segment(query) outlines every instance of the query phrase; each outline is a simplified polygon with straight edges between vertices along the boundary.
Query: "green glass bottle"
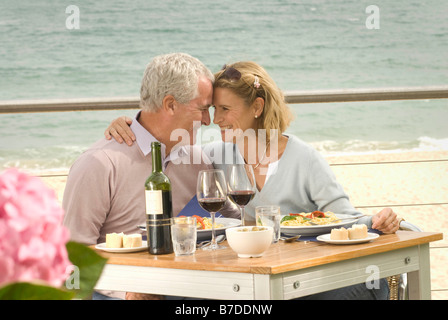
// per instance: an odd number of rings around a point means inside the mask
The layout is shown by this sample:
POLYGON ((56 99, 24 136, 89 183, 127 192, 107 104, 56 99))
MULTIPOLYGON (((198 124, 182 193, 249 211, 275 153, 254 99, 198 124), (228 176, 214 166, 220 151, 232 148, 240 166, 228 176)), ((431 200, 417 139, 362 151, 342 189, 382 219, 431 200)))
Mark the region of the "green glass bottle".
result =
POLYGON ((171 237, 170 222, 172 215, 172 205, 171 184, 169 178, 162 172, 161 144, 158 141, 151 144, 152 152, 152 173, 146 181, 145 186, 146 214, 147 218, 146 221, 147 231, 148 249, 149 253, 155 255, 172 253, 173 249, 171 237))

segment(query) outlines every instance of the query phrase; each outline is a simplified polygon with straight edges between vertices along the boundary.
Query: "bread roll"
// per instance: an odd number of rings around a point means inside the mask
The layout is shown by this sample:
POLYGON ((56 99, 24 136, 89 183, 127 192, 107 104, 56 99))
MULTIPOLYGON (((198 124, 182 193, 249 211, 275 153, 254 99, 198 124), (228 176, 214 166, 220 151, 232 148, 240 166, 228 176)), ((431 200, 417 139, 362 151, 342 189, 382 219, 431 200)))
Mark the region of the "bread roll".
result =
POLYGON ((348 230, 342 227, 343 228, 337 229, 332 229, 331 232, 330 239, 333 240, 348 240, 349 238, 348 234, 348 230))
POLYGON ((360 239, 364 239, 367 238, 367 226, 364 224, 355 224, 350 228, 349 227, 348 232, 350 240, 360 239))
POLYGON ((122 248, 123 246, 123 238, 124 234, 122 233, 109 233, 111 234, 106 234, 106 248, 122 248))
POLYGON ((132 248, 141 247, 142 245, 142 235, 140 234, 132 234, 128 235, 124 235, 123 238, 123 247, 126 248, 132 248))

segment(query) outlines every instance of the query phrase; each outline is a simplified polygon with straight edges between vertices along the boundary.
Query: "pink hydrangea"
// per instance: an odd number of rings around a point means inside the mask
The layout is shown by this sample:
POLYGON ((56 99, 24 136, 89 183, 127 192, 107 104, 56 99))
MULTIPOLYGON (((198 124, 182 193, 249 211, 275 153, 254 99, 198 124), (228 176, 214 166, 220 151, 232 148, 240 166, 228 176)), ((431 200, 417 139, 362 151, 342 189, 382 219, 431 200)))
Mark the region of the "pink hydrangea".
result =
POLYGON ((44 281, 53 286, 60 286, 67 277, 67 267, 71 264, 68 258, 66 247, 69 237, 69 232, 62 224, 63 210, 53 190, 47 187, 39 178, 30 176, 15 169, 7 169, 0 177, 0 286, 12 282, 29 282, 39 280, 44 281))

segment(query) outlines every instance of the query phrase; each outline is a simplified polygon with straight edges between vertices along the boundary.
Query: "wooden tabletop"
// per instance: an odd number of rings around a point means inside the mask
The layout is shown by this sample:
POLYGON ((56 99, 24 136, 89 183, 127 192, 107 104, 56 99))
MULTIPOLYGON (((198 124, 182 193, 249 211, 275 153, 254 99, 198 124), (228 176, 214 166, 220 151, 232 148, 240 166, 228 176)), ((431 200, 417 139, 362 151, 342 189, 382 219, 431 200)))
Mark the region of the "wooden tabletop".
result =
POLYGON ((108 264, 129 265, 137 266, 184 269, 249 273, 262 274, 274 274, 311 267, 328 263, 409 247, 443 239, 443 233, 400 231, 394 234, 382 235, 374 241, 362 244, 342 245, 334 245, 316 241, 298 241, 291 243, 280 242, 276 244, 272 244, 262 257, 249 259, 239 258, 235 252, 228 246, 227 242, 222 242, 226 249, 211 252, 202 250, 197 250, 194 255, 177 257, 173 254, 163 255, 152 255, 145 251, 133 253, 110 253, 98 250, 101 255, 108 258, 108 264))

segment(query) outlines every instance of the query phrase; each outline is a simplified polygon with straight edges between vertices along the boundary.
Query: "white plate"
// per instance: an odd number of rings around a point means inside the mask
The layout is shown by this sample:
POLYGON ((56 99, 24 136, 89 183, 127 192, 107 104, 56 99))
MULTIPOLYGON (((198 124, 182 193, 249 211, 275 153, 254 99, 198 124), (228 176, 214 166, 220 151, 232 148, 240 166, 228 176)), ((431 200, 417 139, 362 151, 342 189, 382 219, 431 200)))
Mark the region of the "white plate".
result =
MULTIPOLYGON (((300 226, 281 226, 281 233, 282 233, 288 236, 301 235, 308 236, 321 235, 330 232, 332 228, 348 227, 355 223, 359 219, 353 218, 355 219, 346 220, 342 221, 342 222, 324 225, 300 226)), ((353 215, 341 214, 335 214, 338 218, 342 219, 351 218, 353 215)))
MULTIPOLYGON (((216 235, 225 234, 225 231, 227 228, 239 226, 241 225, 241 220, 239 219, 227 218, 216 218, 215 221, 216 224, 222 224, 223 226, 224 227, 216 228, 215 231, 216 235)), ((203 230, 197 230, 197 241, 201 241, 210 240, 212 236, 212 232, 211 229, 207 229, 203 230)))
MULTIPOLYGON (((215 221, 216 224, 222 224, 223 226, 224 227, 217 228, 215 229, 216 235, 224 234, 226 229, 232 227, 240 226, 241 224, 241 220, 239 219, 227 218, 216 218, 215 221)), ((197 230, 197 241, 201 241, 210 240, 211 238, 211 229, 206 229, 204 230, 197 230)), ((146 230, 146 226, 141 225, 137 226, 142 230, 146 230)))
POLYGON ((368 233, 367 238, 362 239, 348 240, 331 240, 331 233, 327 234, 321 235, 316 238, 317 240, 332 244, 357 244, 371 241, 376 239, 380 236, 379 235, 375 233, 368 233))
POLYGON ((142 241, 142 245, 141 247, 129 248, 108 248, 106 247, 106 243, 101 243, 96 245, 95 248, 101 250, 108 252, 117 253, 125 253, 136 252, 146 250, 148 249, 147 245, 147 241, 142 241))

